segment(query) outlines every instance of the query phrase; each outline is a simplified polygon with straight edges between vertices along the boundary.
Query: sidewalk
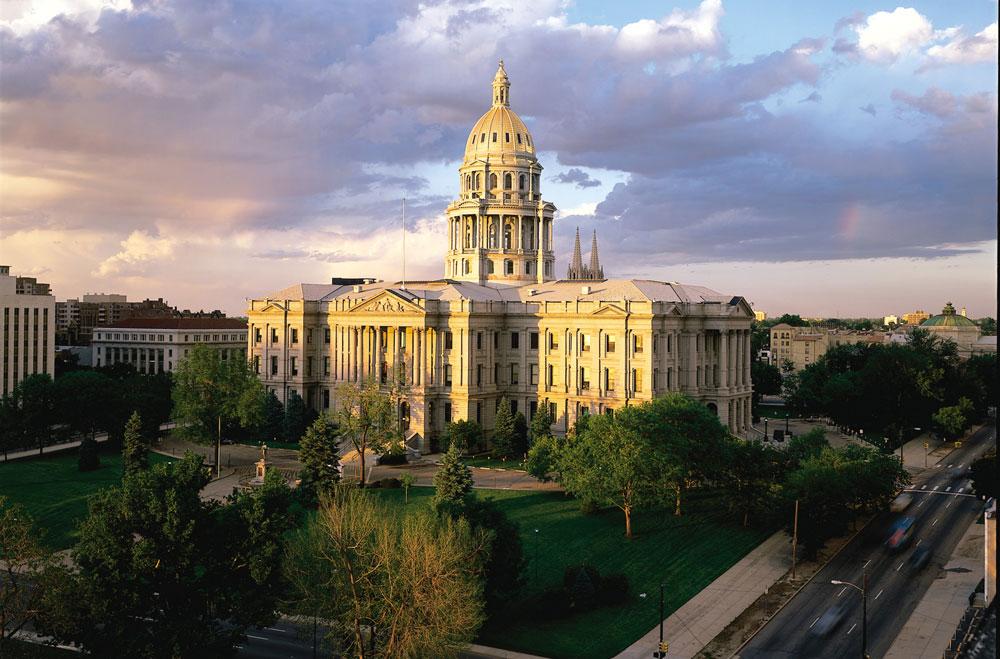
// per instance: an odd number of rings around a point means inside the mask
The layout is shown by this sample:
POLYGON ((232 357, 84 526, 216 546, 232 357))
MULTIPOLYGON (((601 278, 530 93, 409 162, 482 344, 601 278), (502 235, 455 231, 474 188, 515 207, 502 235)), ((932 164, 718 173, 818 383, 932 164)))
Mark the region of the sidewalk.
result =
MULTIPOLYGON (((771 536, 666 619, 664 626, 664 639, 669 642, 668 658, 692 658, 761 596, 765 587, 769 588, 788 571, 791 563, 791 544, 787 533, 780 531, 771 536)), ((648 659, 656 649, 659 638, 659 627, 657 626, 618 655, 619 659, 648 659)))
POLYGON ((982 577, 984 554, 985 526, 974 521, 963 536, 941 574, 931 585, 885 655, 885 659, 940 659, 948 645, 969 604, 969 597, 982 577))
MULTIPOLYGON (((40 457, 39 449, 35 448, 8 452, 5 460, 0 452, 0 463, 21 459, 40 457)), ((66 442, 47 446, 42 449, 41 455, 46 455, 69 450, 80 446, 81 440, 66 442)), ((95 436, 96 443, 102 443, 107 441, 108 437, 106 433, 102 433, 95 436)))

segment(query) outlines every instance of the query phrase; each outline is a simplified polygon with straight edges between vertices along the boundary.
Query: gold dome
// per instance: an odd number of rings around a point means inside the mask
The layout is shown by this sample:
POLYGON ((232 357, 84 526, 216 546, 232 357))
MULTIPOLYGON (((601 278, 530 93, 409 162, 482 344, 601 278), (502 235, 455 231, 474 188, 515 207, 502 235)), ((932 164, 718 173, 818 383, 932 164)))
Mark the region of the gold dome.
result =
POLYGON ((465 162, 469 163, 476 160, 506 156, 528 156, 533 160, 535 156, 534 141, 524 123, 509 106, 509 82, 501 59, 493 84, 493 105, 475 124, 470 134, 465 151, 465 162))

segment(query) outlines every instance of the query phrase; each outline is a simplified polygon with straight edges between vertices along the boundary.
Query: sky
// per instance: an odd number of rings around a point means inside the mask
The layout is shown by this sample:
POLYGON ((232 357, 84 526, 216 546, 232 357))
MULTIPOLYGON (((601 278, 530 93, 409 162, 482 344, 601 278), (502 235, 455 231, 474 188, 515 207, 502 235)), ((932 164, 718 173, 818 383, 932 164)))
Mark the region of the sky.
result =
POLYGON ((378 2, 335 0, 4 0, 0 8, 0 262, 51 283, 58 300, 93 292, 124 292, 132 299, 162 297, 183 308, 245 312, 246 302, 298 282, 325 283, 332 276, 370 276, 392 281, 402 276, 401 199, 407 199, 407 279, 443 277, 447 204, 458 196, 458 169, 470 128, 490 104, 490 83, 501 57, 511 81, 511 104, 530 128, 544 169, 541 192, 559 209, 556 224, 557 273, 565 272, 577 226, 586 238, 596 229, 606 275, 695 283, 745 298, 771 315, 878 316, 920 309, 936 312, 949 300, 975 317, 996 316, 997 228, 997 1, 915 3, 758 1, 614 2, 587 0, 378 2))

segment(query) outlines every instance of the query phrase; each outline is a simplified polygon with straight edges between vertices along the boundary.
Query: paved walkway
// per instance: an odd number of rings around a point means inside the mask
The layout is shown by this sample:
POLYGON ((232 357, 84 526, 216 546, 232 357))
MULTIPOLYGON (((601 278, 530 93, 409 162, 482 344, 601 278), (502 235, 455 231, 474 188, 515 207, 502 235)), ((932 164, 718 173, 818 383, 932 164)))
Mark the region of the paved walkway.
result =
POLYGON ((985 525, 973 522, 963 536, 939 577, 933 582, 886 654, 884 659, 940 659, 948 645, 964 613, 969 605, 969 597, 983 576, 985 525))
MULTIPOLYGON (((761 596, 765 587, 770 587, 789 570, 791 562, 791 544, 788 536, 782 531, 771 536, 666 619, 664 626, 664 637, 670 647, 667 658, 692 658, 761 596)), ((656 649, 659 639, 658 625, 618 655, 620 659, 648 659, 656 649)))
MULTIPOLYGON (((5 459, 4 454, 0 453, 0 462, 4 462, 22 459, 38 458, 40 455, 39 449, 30 449, 8 452, 5 459)), ((69 450, 80 446, 82 440, 75 440, 46 446, 41 450, 41 455, 46 455, 69 450)), ((108 440, 108 436, 104 433, 100 433, 95 436, 96 443, 102 443, 108 440)))

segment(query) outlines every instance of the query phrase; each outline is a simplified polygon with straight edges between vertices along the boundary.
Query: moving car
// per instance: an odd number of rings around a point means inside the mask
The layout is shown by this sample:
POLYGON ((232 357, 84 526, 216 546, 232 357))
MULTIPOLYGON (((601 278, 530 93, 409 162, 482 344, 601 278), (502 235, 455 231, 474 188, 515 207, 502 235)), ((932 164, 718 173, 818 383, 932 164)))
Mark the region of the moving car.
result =
POLYGON ((809 631, 811 635, 819 637, 826 637, 842 622, 847 612, 848 607, 848 603, 847 599, 840 599, 820 616, 812 626, 809 631))
POLYGON ((924 568, 929 562, 932 556, 932 551, 927 545, 923 545, 917 547, 911 555, 908 561, 910 569, 913 571, 918 571, 924 568))
POLYGON ((896 513, 901 512, 907 508, 912 503, 913 497, 910 493, 902 493, 893 500, 890 505, 890 510, 896 513))
POLYGON ((885 543, 885 547, 891 552, 897 552, 906 548, 912 540, 916 520, 912 517, 901 517, 893 523, 889 530, 889 534, 885 543))

